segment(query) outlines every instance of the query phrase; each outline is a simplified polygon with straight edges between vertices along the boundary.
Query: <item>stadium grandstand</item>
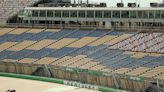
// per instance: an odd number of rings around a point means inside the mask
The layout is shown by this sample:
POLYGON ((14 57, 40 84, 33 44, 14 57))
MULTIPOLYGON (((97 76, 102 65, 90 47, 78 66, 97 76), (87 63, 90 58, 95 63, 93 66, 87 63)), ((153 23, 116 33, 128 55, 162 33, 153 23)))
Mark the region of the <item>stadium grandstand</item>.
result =
MULTIPOLYGON (((128 7, 124 7, 120 6, 113 8, 106 7, 106 3, 92 4, 87 0, 86 3, 82 1, 78 3, 74 0, 73 4, 70 0, 46 0, 48 1, 40 0, 2 0, 0 3, 0 21, 2 21, 0 27, 0 81, 9 80, 13 81, 12 88, 19 90, 23 89, 22 85, 20 88, 13 83, 19 78, 21 78, 19 82, 25 82, 31 91, 46 92, 79 92, 83 91, 90 92, 95 91, 110 92, 122 92, 126 91, 139 92, 164 92, 164 34, 163 30, 164 22, 164 7, 153 7, 145 8, 133 5, 128 7), (40 84, 49 85, 44 88, 35 88, 28 84, 29 82, 34 83, 34 87, 40 84)), ((4 88, 0 90, 7 90, 8 84, 1 86, 4 88)))

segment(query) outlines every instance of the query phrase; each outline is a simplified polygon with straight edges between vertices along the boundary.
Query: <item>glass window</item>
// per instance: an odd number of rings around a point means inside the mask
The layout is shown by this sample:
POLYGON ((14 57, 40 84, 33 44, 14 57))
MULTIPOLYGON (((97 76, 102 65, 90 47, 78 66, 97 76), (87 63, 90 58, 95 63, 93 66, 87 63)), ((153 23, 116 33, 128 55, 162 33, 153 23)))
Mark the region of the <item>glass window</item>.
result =
MULTIPOLYGON (((32 11, 31 10, 27 10, 24 12, 25 16, 31 17, 32 15, 32 11)), ((38 10, 37 13, 36 17, 38 17, 38 10)))
POLYGON ((121 13, 121 17, 124 18, 129 18, 129 11, 122 11, 121 13))
POLYGON ((77 11, 70 11, 70 17, 77 17, 77 11))
POLYGON ((164 18, 164 11, 161 11, 161 18, 164 18))
POLYGON ((53 17, 53 11, 47 11, 47 17, 53 17))
POLYGON ((148 11, 144 11, 143 14, 143 18, 148 18, 149 14, 149 12, 148 11))
POLYGON ((143 15, 143 11, 138 11, 138 18, 143 18, 142 15, 143 15))
POLYGON ((95 17, 98 18, 102 18, 102 11, 95 11, 95 17))
POLYGON ((85 18, 85 11, 79 11, 79 17, 84 18, 85 18))
POLYGON ((62 16, 65 17, 69 17, 69 11, 63 11, 62 15, 63 14, 62 16))
POLYGON ((115 18, 120 18, 120 11, 113 11, 113 13, 112 17, 115 18))
POLYGON ((46 11, 42 10, 40 12, 40 17, 46 17, 46 11))
POLYGON ((104 18, 111 18, 111 11, 104 11, 104 18))
POLYGON ((137 18, 137 12, 135 11, 130 11, 130 18, 137 18))
POLYGON ((61 17, 61 11, 57 10, 56 12, 55 10, 55 17, 61 17))
POLYGON ((154 18, 155 17, 154 12, 155 11, 149 11, 149 18, 154 18))
POLYGON ((32 12, 32 17, 38 17, 39 11, 35 11, 37 10, 33 11, 32 12))
POLYGON ((155 14, 155 18, 160 18, 160 11, 156 11, 155 14))
POLYGON ((87 11, 87 18, 94 18, 94 11, 87 11))

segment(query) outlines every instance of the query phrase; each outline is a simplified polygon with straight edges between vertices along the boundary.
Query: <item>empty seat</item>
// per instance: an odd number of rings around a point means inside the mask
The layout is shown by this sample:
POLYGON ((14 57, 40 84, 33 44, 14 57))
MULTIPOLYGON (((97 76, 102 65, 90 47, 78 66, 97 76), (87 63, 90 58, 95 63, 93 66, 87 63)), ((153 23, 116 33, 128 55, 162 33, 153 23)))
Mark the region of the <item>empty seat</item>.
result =
POLYGON ((84 37, 79 40, 75 42, 68 46, 66 47, 71 47, 80 48, 84 46, 97 39, 98 38, 90 37, 84 37))
POLYGON ((43 57, 49 54, 50 53, 54 52, 56 50, 54 49, 43 48, 43 49, 36 51, 34 51, 27 56, 25 57, 28 58, 34 58, 38 59, 43 57))
POLYGON ((27 48, 27 49, 34 50, 39 50, 55 42, 56 41, 52 40, 45 39, 40 41, 39 41, 27 48))
POLYGON ((78 39, 66 38, 62 38, 64 39, 59 40, 56 42, 52 44, 45 48, 47 48, 60 49, 61 48, 72 43, 78 39))
POLYGON ((17 42, 5 42, 1 44, 0 47, 0 51, 2 51, 17 44, 17 42))
POLYGON ((28 40, 24 41, 15 45, 8 49, 9 50, 15 51, 19 51, 24 49, 29 46, 37 42, 33 41, 26 41, 28 40))
POLYGON ((0 36, 1 36, 5 34, 9 33, 9 32, 14 30, 14 28, 2 28, 0 31, 0 36))

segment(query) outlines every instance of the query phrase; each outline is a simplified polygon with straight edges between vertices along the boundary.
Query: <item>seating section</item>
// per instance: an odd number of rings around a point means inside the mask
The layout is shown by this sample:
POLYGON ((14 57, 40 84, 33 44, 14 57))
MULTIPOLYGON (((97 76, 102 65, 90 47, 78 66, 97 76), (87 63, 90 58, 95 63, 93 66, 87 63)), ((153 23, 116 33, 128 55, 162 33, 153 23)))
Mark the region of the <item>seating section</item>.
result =
POLYGON ((156 78, 163 79, 164 72, 164 54, 161 53, 162 48, 159 53, 150 53, 150 48, 154 48, 159 49, 157 43, 162 45, 162 41, 163 33, 149 33, 127 32, 123 32, 106 30, 89 30, 61 29, 63 30, 55 29, 46 29, 24 28, 0 28, 0 62, 17 62, 27 64, 37 64, 39 65, 46 64, 54 66, 66 67, 86 69, 98 71, 109 72, 120 74, 123 74, 135 76, 141 76, 151 78, 156 78), (143 44, 147 44, 145 48, 143 44))
POLYGON ((39 1, 41 0, 1 0, 0 3, 0 20, 6 20, 10 17, 14 15, 25 7, 30 6, 39 1))
POLYGON ((118 43, 112 46, 111 48, 115 49, 128 50, 132 51, 147 52, 162 53, 164 53, 164 34, 162 33, 156 32, 152 32, 154 33, 139 33, 123 41, 121 41, 118 43))

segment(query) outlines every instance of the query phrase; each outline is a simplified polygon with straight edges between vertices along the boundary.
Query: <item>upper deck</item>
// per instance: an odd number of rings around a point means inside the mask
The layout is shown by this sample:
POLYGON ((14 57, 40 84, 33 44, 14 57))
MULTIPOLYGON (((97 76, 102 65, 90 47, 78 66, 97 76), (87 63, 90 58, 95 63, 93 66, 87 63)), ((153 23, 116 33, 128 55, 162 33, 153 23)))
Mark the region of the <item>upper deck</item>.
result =
POLYGON ((112 7, 114 8, 105 7, 107 8, 89 7, 27 7, 23 10, 25 10, 27 14, 28 11, 28 16, 24 16, 24 19, 38 20, 46 20, 71 21, 124 21, 145 22, 164 22, 164 7, 154 7, 156 8, 151 7, 147 7, 143 8, 139 7, 131 8, 133 7, 122 8, 112 7))

